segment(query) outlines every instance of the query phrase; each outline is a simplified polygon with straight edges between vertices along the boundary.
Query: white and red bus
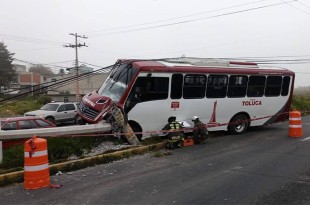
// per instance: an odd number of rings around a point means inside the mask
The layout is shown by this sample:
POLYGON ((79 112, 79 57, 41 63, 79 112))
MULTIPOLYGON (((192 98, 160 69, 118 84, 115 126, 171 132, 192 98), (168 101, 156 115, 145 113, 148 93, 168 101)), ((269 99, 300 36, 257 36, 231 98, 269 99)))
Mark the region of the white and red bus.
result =
MULTIPOLYGON (((286 119, 291 105, 295 74, 289 70, 281 68, 261 68, 256 63, 224 61, 213 59, 191 58, 177 58, 173 59, 145 60, 118 60, 110 74, 99 89, 84 96, 80 104, 79 113, 88 123, 96 123, 102 119, 111 105, 112 101, 126 113, 130 125, 135 132, 147 132, 161 130, 170 116, 176 116, 178 121, 184 121, 192 126, 191 118, 195 115, 203 122, 211 124, 209 131, 227 130, 234 134, 240 134, 246 131, 249 126, 260 126, 286 119)), ((138 139, 145 138, 148 134, 138 135, 138 139)))

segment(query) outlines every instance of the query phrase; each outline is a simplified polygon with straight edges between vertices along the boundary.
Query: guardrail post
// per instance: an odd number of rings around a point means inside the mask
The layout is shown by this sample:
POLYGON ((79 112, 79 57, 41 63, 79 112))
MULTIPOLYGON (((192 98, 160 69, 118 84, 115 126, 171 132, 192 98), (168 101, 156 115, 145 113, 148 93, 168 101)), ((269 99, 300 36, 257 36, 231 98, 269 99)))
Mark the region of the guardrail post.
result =
POLYGON ((0 165, 3 161, 3 156, 2 145, 2 141, 0 141, 0 165))
MULTIPOLYGON (((2 142, 0 139, 0 165, 3 161, 3 153, 2 146, 2 142)), ((2 132, 1 120, 0 123, 0 132, 2 132)))

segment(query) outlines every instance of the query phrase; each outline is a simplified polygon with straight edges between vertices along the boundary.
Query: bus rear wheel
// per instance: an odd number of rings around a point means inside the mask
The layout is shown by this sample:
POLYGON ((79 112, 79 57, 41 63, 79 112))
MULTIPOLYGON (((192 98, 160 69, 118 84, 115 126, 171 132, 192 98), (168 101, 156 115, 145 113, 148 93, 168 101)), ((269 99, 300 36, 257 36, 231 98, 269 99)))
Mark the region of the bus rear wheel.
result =
POLYGON ((249 122, 247 117, 243 114, 239 114, 234 117, 233 118, 230 122, 229 128, 229 132, 232 134, 242 134, 247 130, 249 126, 249 122))

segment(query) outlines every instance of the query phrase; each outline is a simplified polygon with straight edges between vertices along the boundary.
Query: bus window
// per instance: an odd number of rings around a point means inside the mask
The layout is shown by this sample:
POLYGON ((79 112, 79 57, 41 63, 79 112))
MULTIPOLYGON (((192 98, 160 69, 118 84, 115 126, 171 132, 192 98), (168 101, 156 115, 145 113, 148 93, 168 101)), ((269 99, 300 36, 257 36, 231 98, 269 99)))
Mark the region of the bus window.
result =
POLYGON ((208 79, 207 90, 206 94, 207 98, 222 98, 226 97, 227 85, 228 77, 225 75, 209 75, 208 79))
POLYGON ((264 76, 250 76, 249 79, 247 94, 248 97, 262 97, 264 93, 266 77, 264 76))
POLYGON ((157 100, 167 99, 168 97, 169 77, 139 77, 136 82, 134 86, 134 91, 139 90, 139 101, 142 102, 148 101, 157 100))
POLYGON ((268 97, 275 96, 279 96, 281 91, 282 79, 282 77, 280 76, 268 76, 267 79, 266 87, 265 92, 265 96, 270 96, 268 97))
POLYGON ((248 78, 247 76, 232 76, 234 75, 230 76, 229 81, 227 96, 228 97, 234 98, 235 97, 245 97, 247 88, 248 78))
POLYGON ((183 94, 183 98, 188 99, 195 99, 204 98, 205 94, 206 86, 206 76, 204 75, 199 75, 187 74, 189 75, 185 75, 184 79, 183 94))
POLYGON ((182 96, 182 89, 183 79, 183 75, 181 74, 174 74, 172 75, 171 88, 171 99, 180 99, 182 96))
POLYGON ((289 91, 290 79, 290 77, 289 76, 285 76, 283 79, 282 88, 281 96, 287 96, 289 91))

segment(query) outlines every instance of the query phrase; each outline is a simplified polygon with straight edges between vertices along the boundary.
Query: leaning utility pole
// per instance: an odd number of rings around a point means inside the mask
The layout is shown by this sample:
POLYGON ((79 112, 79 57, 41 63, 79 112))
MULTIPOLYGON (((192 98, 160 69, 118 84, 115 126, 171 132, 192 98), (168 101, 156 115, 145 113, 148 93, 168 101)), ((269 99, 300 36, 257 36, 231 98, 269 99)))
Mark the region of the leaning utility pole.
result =
POLYGON ((75 37, 75 45, 69 44, 70 45, 65 45, 63 46, 68 47, 75 48, 75 52, 76 58, 75 62, 76 72, 76 101, 80 101, 80 95, 79 90, 80 92, 79 83, 79 69, 78 52, 78 47, 84 47, 82 46, 89 47, 84 43, 86 42, 82 43, 84 44, 78 43, 78 38, 88 39, 86 38, 88 37, 84 36, 85 35, 81 36, 76 33, 71 33, 68 35, 71 35, 75 37))

